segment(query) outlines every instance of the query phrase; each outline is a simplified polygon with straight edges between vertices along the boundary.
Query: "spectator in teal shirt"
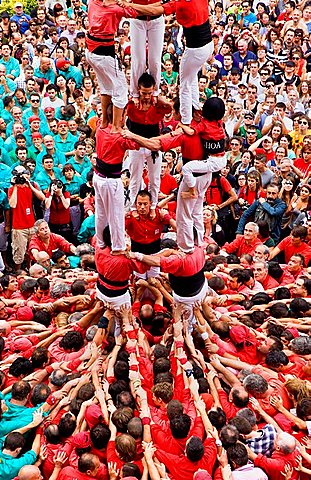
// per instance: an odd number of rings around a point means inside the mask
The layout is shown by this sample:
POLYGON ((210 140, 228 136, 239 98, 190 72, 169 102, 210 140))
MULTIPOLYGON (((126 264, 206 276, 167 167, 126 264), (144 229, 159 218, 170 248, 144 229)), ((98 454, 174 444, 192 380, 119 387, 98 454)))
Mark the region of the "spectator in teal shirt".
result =
POLYGON ((18 432, 12 432, 5 438, 3 448, 0 454, 0 476, 1 480, 11 480, 18 475, 21 468, 26 465, 31 465, 35 463, 40 450, 41 439, 41 435, 38 433, 35 438, 32 447, 33 448, 22 455, 20 454, 25 445, 25 440, 22 434, 18 432))
POLYGON ((81 142, 77 141, 74 146, 75 150, 75 154, 73 159, 72 159, 70 163, 71 163, 75 170, 79 175, 82 175, 83 171, 88 170, 92 167, 90 160, 86 157, 86 146, 85 142, 81 141, 81 142))
POLYGON ((67 121, 61 120, 58 124, 58 134, 54 137, 56 147, 59 151, 63 152, 65 156, 67 161, 75 154, 75 146, 76 140, 74 136, 69 132, 68 125, 67 121))
POLYGON ((15 80, 20 74, 20 68, 18 60, 11 56, 12 48, 10 45, 2 45, 1 52, 2 53, 2 57, 0 60, 0 64, 4 65, 6 68, 6 73, 8 78, 12 80, 15 80))
POLYGON ((42 160, 42 164, 43 168, 38 174, 35 179, 35 180, 39 185, 42 191, 45 193, 48 189, 50 185, 52 180, 59 179, 61 178, 61 171, 58 167, 54 167, 54 162, 52 156, 48 155, 44 155, 42 160))
POLYGON ((46 57, 41 57, 40 63, 40 67, 39 67, 34 70, 34 76, 38 78, 42 78, 49 82, 50 84, 54 84, 55 82, 56 76, 54 71, 51 67, 51 62, 50 58, 46 57))
POLYGON ((38 170, 42 170, 42 159, 44 155, 49 154, 53 159, 54 163, 54 167, 62 168, 66 163, 66 159, 65 154, 55 148, 55 143, 54 138, 50 135, 46 135, 43 140, 43 148, 41 153, 37 156, 38 170))
POLYGON ((72 66, 69 61, 63 58, 61 58, 56 61, 56 68, 61 71, 61 73, 65 78, 67 81, 69 78, 73 78, 76 82, 77 86, 77 88, 81 88, 82 86, 82 81, 83 79, 81 71, 76 67, 72 66))
POLYGON ((78 234, 77 239, 79 243, 85 243, 89 241, 89 239, 95 235, 95 215, 90 215, 92 216, 86 217, 81 226, 78 234))
MULTIPOLYGON (((12 116, 14 105, 14 100, 13 96, 7 96, 2 99, 3 108, 1 112, 1 118, 8 124, 15 120, 14 119, 13 114, 12 116)), ((15 121, 20 120, 16 118, 15 121)), ((7 135, 10 133, 6 131, 7 135)))
POLYGON ((23 124, 26 129, 29 127, 29 118, 33 116, 38 116, 41 122, 41 126, 45 126, 48 129, 47 122, 43 109, 40 108, 40 103, 41 99, 39 94, 35 92, 30 94, 30 108, 26 109, 23 114, 22 119, 23 124))
MULTIPOLYGON (((11 168, 7 165, 1 162, 0 163, 0 189, 7 189, 11 186, 11 168)), ((2 206, 3 197, 3 193, 6 196, 4 192, 0 190, 0 205, 2 206)))

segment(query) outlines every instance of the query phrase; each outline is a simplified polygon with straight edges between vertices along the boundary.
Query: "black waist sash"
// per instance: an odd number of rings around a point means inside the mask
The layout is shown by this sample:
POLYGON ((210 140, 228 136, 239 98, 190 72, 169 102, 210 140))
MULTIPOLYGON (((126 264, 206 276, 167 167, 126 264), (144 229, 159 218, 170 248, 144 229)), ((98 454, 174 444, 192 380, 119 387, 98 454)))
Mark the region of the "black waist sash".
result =
POLYGON ((131 239, 131 250, 134 252, 139 252, 148 255, 156 253, 160 251, 160 238, 153 242, 146 244, 138 243, 131 239))
POLYGON ((150 138, 161 135, 160 134, 159 125, 158 123, 154 124, 142 124, 135 122, 134 122, 128 118, 127 121, 127 126, 130 131, 135 134, 137 134, 145 138, 150 138))
POLYGON ((186 46, 189 48, 199 48, 206 45, 212 41, 211 30, 208 18, 206 22, 198 26, 194 26, 186 28, 187 27, 183 27, 183 32, 185 36, 186 40, 186 46))
POLYGON ((100 292, 109 297, 116 297, 122 295, 126 293, 128 289, 128 280, 120 281, 116 281, 109 279, 107 279, 104 275, 100 274, 98 274, 97 286, 100 292), (105 285, 104 284, 104 283, 110 286, 116 287, 120 287, 121 288, 111 289, 105 285))
POLYGON ((108 178, 119 178, 121 177, 122 167, 122 163, 112 164, 105 163, 104 161, 98 158, 97 157, 96 164, 96 171, 101 175, 108 178))
POLYGON ((204 270, 203 269, 195 274, 190 276, 178 277, 170 273, 169 274, 169 279, 172 289, 177 295, 185 297, 192 297, 198 294, 201 290, 205 282, 204 270))

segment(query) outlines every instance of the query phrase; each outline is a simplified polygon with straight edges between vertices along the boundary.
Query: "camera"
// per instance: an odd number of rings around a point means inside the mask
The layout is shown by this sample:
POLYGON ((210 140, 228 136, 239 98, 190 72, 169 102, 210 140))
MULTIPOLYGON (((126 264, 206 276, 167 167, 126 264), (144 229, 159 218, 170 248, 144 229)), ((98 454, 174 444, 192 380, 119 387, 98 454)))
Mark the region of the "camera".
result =
POLYGON ((26 180, 23 174, 18 173, 12 177, 11 183, 17 185, 19 184, 22 185, 26 183, 26 180))
POLYGON ((22 166, 18 166, 13 170, 12 174, 13 174, 11 181, 12 184, 15 185, 22 185, 26 183, 27 181, 24 176, 25 174, 29 174, 30 173, 27 169, 22 166))

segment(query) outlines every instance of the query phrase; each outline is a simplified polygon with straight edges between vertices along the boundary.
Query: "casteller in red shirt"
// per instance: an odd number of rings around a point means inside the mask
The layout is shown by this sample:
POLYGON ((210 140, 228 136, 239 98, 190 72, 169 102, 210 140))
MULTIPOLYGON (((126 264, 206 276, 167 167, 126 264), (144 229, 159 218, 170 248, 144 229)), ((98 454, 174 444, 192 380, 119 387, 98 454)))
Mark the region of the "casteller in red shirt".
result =
POLYGON ((31 259, 35 260, 33 255, 32 250, 45 251, 51 259, 53 252, 59 249, 67 254, 70 253, 70 249, 72 245, 60 235, 55 234, 51 232, 48 240, 48 243, 43 242, 40 238, 38 234, 35 234, 32 238, 29 243, 28 251, 31 259))

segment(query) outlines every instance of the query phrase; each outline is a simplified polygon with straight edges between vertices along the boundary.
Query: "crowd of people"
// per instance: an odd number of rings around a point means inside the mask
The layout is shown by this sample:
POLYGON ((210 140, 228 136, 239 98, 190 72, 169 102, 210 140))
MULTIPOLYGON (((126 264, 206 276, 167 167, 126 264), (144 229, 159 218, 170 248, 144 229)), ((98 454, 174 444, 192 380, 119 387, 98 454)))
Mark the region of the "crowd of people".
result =
POLYGON ((311 1, 284 0, 162 1, 88 0, 38 0, 34 3, 0 6, 0 245, 0 480, 306 480, 311 474, 311 1))

